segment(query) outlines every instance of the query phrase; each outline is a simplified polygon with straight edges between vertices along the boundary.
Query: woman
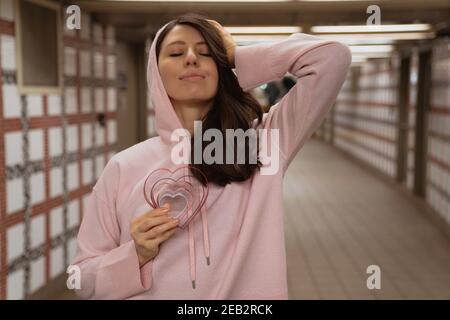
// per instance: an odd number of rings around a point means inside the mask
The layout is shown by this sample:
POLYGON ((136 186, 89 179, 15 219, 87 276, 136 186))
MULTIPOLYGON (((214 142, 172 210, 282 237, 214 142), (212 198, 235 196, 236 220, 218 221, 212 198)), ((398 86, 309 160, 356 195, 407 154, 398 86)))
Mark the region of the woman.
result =
POLYGON ((284 40, 241 47, 236 46, 231 36, 216 22, 191 13, 170 22, 159 30, 151 46, 147 71, 150 93, 155 110, 157 137, 146 140, 114 155, 108 163, 94 187, 81 224, 77 240, 77 254, 73 264, 79 267, 81 272, 81 287, 77 292, 81 297, 103 299, 288 299, 284 240, 282 190, 283 177, 289 164, 323 119, 333 103, 344 80, 351 61, 351 55, 348 47, 340 43, 300 33, 293 34, 284 40), (177 228, 179 222, 171 219, 164 207, 151 210, 142 192, 147 173, 159 168, 177 168, 171 157, 174 142, 170 139, 173 132, 179 128, 194 132, 194 121, 202 121, 203 129, 215 128, 223 132, 228 128, 245 130, 251 128, 279 130, 278 148, 271 151, 279 153, 279 170, 271 174, 262 174, 263 165, 250 163, 214 164, 196 163, 191 171, 201 183, 206 183, 197 172, 201 171, 209 182, 209 194, 200 214, 190 221, 188 229, 177 228), (262 84, 281 79, 287 71, 296 77, 296 85, 265 114, 248 91, 262 84), (199 241, 203 246, 195 250, 199 241), (186 77, 195 73, 198 77, 186 77))

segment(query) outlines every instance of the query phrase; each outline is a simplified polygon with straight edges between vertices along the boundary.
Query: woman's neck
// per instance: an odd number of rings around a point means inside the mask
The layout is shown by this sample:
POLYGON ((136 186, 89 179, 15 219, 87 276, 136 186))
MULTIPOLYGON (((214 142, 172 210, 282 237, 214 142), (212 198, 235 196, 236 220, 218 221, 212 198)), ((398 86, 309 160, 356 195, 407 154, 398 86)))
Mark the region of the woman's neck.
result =
POLYGON ((181 101, 172 101, 172 104, 178 117, 182 123, 183 127, 189 131, 192 136, 194 132, 194 121, 201 121, 203 118, 213 105, 213 101, 205 101, 207 102, 201 101, 189 102, 181 101))

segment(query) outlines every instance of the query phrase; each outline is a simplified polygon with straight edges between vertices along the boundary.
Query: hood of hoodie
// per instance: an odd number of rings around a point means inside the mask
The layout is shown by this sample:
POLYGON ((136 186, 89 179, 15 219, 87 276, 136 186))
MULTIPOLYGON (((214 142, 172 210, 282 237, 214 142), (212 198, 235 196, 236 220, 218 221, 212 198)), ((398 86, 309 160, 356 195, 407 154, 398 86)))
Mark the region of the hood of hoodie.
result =
MULTIPOLYGON (((156 43, 162 31, 170 22, 168 22, 158 30, 151 46, 148 59, 147 74, 149 93, 155 112, 155 122, 156 130, 163 143, 168 144, 172 144, 171 137, 173 131, 177 129, 184 128, 174 109, 163 83, 158 69, 156 51, 156 43)), ((189 271, 193 289, 195 289, 196 277, 196 255, 194 234, 193 229, 193 225, 196 219, 192 219, 188 226, 189 262, 189 271)), ((201 207, 200 214, 202 222, 203 236, 203 246, 206 265, 210 266, 210 255, 209 236, 206 209, 206 203, 201 207)), ((187 166, 184 166, 184 175, 188 174, 187 166)), ((189 139, 183 139, 183 143, 190 144, 189 139)), ((192 212, 188 212, 189 217, 192 212)))
POLYGON ((149 93, 155 112, 155 127, 158 134, 163 142, 169 144, 171 143, 170 138, 173 131, 184 127, 178 117, 167 93, 161 78, 157 64, 156 43, 162 31, 170 22, 168 22, 158 30, 150 48, 147 69, 147 78, 149 93))

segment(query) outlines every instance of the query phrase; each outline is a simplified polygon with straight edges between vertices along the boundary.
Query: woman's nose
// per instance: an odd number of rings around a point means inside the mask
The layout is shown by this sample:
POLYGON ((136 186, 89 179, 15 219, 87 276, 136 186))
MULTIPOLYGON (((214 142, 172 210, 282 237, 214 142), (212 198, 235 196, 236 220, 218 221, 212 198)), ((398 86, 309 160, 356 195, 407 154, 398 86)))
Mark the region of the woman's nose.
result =
POLYGON ((193 49, 189 48, 187 52, 186 58, 186 62, 189 64, 196 64, 197 56, 193 49))

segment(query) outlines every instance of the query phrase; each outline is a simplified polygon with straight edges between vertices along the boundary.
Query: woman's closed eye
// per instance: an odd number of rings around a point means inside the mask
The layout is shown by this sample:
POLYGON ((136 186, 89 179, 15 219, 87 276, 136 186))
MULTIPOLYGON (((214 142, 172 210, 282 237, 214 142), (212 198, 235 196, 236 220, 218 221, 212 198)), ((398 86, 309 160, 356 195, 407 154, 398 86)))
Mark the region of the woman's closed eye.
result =
MULTIPOLYGON (((173 56, 174 57, 182 55, 182 53, 177 53, 179 54, 171 54, 168 56, 173 56)), ((201 53, 200 55, 206 56, 210 57, 212 55, 208 54, 203 54, 201 53)))

